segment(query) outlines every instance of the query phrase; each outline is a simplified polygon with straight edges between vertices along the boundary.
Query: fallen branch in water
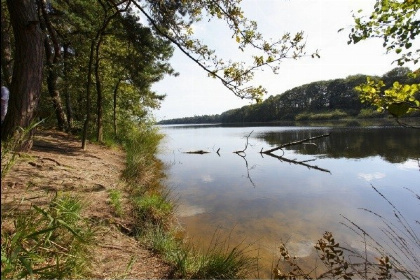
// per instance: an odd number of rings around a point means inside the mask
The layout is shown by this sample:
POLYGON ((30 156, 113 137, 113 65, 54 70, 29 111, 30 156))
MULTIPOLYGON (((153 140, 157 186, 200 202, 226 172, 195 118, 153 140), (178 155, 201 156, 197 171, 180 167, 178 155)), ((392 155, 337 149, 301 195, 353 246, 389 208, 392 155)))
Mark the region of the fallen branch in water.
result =
POLYGON ((286 147, 294 145, 301 144, 308 141, 316 139, 330 136, 330 134, 325 134, 317 136, 316 136, 301 140, 287 143, 285 144, 283 144, 275 148, 268 150, 265 151, 261 150, 260 153, 264 154, 268 154, 268 155, 275 151, 280 150, 285 147, 286 147))
POLYGON ((316 159, 313 159, 301 161, 292 160, 273 154, 274 151, 281 150, 284 152, 282 148, 295 145, 302 144, 310 144, 305 142, 312 140, 330 136, 330 134, 324 134, 322 135, 316 136, 305 139, 284 144, 272 149, 264 151, 261 148, 260 155, 264 154, 279 159, 277 160, 288 162, 293 164, 302 165, 308 168, 317 170, 329 173, 331 173, 329 170, 318 167, 319 166, 311 165, 307 164, 306 162, 313 161, 316 159))
POLYGON ((249 138, 253 132, 252 130, 247 137, 246 135, 246 144, 244 149, 240 151, 236 151, 232 153, 235 153, 239 155, 242 154, 245 154, 245 150, 247 149, 249 142, 248 143, 249 138))
POLYGON ((196 151, 191 151, 185 152, 183 153, 192 154, 205 154, 210 153, 210 152, 202 150, 198 150, 196 151))

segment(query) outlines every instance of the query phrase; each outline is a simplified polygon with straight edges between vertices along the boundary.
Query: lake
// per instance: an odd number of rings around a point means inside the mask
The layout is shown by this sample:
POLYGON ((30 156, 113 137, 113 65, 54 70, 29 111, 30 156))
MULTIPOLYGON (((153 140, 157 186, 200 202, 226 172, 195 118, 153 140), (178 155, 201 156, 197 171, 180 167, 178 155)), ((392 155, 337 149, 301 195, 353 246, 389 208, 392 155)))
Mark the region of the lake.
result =
POLYGON ((167 166, 165 184, 169 187, 176 202, 178 219, 192 243, 205 248, 214 240, 215 233, 224 236, 233 247, 238 244, 249 245, 260 258, 260 271, 253 277, 270 278, 271 265, 278 259, 280 242, 284 242, 292 255, 302 258, 309 267, 315 258, 313 246, 325 231, 331 231, 340 244, 355 249, 364 250, 363 240, 349 227, 351 221, 373 236, 381 236, 384 223, 369 210, 379 214, 390 222, 394 217, 393 208, 374 188, 384 196, 402 213, 414 232, 420 235, 420 226, 414 222, 419 216, 419 201, 414 194, 420 194, 420 130, 395 127, 340 127, 246 126, 193 125, 179 126, 160 126, 161 132, 166 135, 162 142, 159 157, 167 166), (292 145, 267 155, 259 152, 287 143, 329 133, 331 135, 296 145, 292 145), (200 150, 210 152, 205 154, 186 153, 200 150), (233 153, 245 149, 244 153, 233 153))

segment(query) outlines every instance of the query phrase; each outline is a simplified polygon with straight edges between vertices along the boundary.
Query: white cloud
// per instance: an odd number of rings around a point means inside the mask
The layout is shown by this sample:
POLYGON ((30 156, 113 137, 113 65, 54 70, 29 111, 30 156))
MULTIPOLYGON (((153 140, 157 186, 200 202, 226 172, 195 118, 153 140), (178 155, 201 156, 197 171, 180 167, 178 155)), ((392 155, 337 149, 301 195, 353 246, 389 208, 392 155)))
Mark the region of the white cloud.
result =
POLYGON ((403 163, 397 164, 397 168, 401 170, 407 170, 416 169, 420 171, 420 162, 413 160, 409 160, 403 163))
POLYGON ((375 179, 381 179, 385 177, 387 175, 385 174, 380 172, 377 172, 373 173, 360 173, 359 172, 358 177, 365 180, 369 182, 375 179))
POLYGON ((214 180, 214 178, 210 175, 203 175, 201 178, 203 182, 208 183, 213 182, 214 180))

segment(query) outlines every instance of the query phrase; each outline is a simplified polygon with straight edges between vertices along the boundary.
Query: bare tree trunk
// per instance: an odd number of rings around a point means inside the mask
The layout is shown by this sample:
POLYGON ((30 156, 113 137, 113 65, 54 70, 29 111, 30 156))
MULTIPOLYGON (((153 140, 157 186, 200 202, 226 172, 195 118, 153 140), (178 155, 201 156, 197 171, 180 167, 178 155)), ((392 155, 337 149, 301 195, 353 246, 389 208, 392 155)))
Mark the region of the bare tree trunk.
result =
POLYGON ((12 78, 12 59, 11 44, 10 37, 11 27, 8 18, 5 13, 5 8, 6 9, 5 5, 1 4, 1 65, 2 75, 6 86, 10 89, 12 78))
POLYGON ((46 54, 48 71, 47 82, 48 91, 51 98, 53 107, 55 112, 57 121, 58 129, 64 131, 66 127, 66 122, 67 124, 66 117, 62 104, 59 90, 57 88, 57 82, 58 76, 56 72, 55 65, 53 61, 53 56, 51 52, 51 47, 48 41, 48 38, 45 38, 45 42, 44 42, 46 54))
POLYGON ((123 80, 119 79, 114 89, 113 98, 113 125, 114 135, 116 138, 117 134, 117 123, 116 119, 117 115, 116 109, 117 111, 117 95, 120 83, 123 80))
POLYGON ((99 70, 100 60, 99 56, 100 48, 102 41, 102 33, 96 45, 95 74, 96 85, 97 95, 97 140, 99 143, 103 142, 103 105, 102 107, 103 101, 103 96, 101 83, 99 70))
POLYGON ((83 128, 82 141, 82 149, 85 150, 86 148, 87 137, 89 121, 91 116, 91 98, 90 93, 92 81, 92 73, 93 59, 95 47, 95 40, 92 40, 90 50, 89 62, 88 67, 88 76, 86 92, 86 117, 83 128))
POLYGON ((63 63, 64 81, 65 85, 64 88, 64 92, 66 108, 67 126, 69 131, 71 131, 73 127, 73 111, 71 103, 71 99, 69 89, 69 84, 67 75, 68 71, 67 66, 68 68, 68 45, 64 43, 63 50, 63 63))
MULTIPOLYGON (((7 4, 14 33, 15 41, 15 55, 13 71, 13 76, 10 91, 9 109, 2 127, 1 136, 3 140, 13 136, 18 127, 25 129, 30 127, 34 119, 34 114, 39 102, 41 91, 43 63, 43 34, 40 28, 39 21, 36 10, 36 4, 35 0, 7 0, 7 4)), ((29 150, 32 146, 32 131, 30 131, 21 146, 21 150, 29 150)))

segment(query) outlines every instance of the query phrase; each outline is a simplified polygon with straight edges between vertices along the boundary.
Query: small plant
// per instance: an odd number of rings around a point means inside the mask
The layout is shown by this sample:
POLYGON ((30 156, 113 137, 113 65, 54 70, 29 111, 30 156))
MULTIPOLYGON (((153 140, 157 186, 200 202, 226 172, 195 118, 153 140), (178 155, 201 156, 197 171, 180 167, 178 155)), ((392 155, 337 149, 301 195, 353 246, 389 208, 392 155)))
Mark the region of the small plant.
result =
POLYGON ((63 278, 81 277, 87 268, 87 261, 89 254, 89 247, 93 239, 93 234, 87 224, 80 216, 81 204, 78 198, 67 196, 55 198, 46 209, 33 205, 31 209, 26 213, 22 213, 14 218, 14 230, 7 232, 2 231, 1 252, 2 267, 1 274, 2 279, 42 278, 44 279, 63 278))
POLYGON ((120 217, 124 214, 123 212, 121 198, 121 193, 119 190, 113 189, 109 191, 110 202, 113 207, 115 211, 115 214, 120 217))

